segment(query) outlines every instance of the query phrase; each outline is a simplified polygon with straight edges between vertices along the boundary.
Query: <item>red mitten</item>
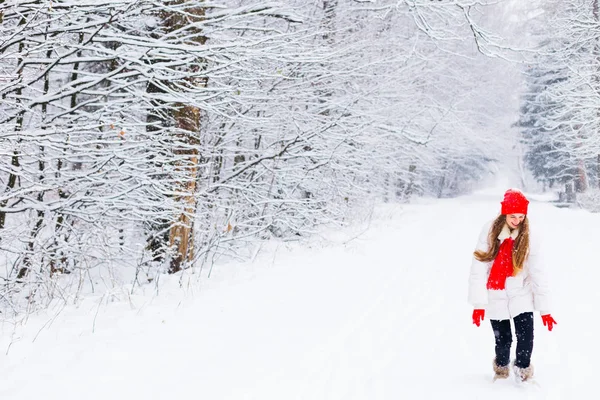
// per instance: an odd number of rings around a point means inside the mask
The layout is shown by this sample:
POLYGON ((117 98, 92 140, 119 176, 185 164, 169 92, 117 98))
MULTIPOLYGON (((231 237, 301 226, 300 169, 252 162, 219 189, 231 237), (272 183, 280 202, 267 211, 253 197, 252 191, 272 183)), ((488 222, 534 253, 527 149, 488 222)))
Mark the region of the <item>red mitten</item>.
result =
POLYGON ((473 324, 474 324, 479 327, 482 320, 484 319, 485 311, 484 309, 474 309, 472 314, 473 324))
POLYGON ((543 323, 544 326, 547 326, 548 330, 552 332, 553 326, 554 325, 558 324, 557 323, 550 314, 546 314, 541 316, 543 323))

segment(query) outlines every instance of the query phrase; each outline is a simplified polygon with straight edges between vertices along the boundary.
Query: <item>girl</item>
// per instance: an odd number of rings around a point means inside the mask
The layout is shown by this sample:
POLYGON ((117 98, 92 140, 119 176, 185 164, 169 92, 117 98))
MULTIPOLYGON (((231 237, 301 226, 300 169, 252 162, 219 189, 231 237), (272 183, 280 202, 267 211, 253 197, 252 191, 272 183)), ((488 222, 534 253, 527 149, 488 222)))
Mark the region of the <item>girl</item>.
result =
POLYGON ((474 325, 479 326, 487 311, 495 337, 494 380, 507 378, 509 374, 510 351, 512 342, 511 319, 513 319, 517 341, 516 356, 513 365, 514 376, 519 383, 533 378, 533 367, 530 362, 533 347, 534 329, 533 311, 539 311, 544 325, 551 331, 556 322, 552 317, 549 310, 548 287, 543 267, 538 261, 535 236, 530 244, 529 222, 527 216, 529 202, 519 190, 510 189, 505 193, 501 206, 501 214, 483 227, 474 253, 469 282, 469 302, 474 308, 472 316, 474 325))

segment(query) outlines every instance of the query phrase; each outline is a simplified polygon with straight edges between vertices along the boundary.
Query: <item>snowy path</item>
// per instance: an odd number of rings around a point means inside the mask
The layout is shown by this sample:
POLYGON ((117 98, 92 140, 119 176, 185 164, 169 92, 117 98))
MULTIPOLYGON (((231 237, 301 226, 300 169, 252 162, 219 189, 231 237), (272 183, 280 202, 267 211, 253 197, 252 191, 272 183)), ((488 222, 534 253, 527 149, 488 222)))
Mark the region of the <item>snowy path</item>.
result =
POLYGON ((482 223, 496 215, 500 193, 410 205, 380 208, 368 231, 344 245, 300 247, 262 254, 254 263, 239 267, 235 275, 223 266, 203 287, 180 303, 181 294, 167 284, 160 297, 132 296, 132 306, 121 301, 98 308, 97 301, 85 301, 78 309, 66 308, 53 319, 49 315, 32 316, 27 325, 16 330, 4 323, 0 345, 9 352, 0 356, 0 399, 236 399, 284 400, 399 399, 545 399, 590 398, 599 355, 595 315, 600 299, 596 251, 599 215, 556 208, 538 201, 530 205, 532 224, 546 241, 548 267, 554 282, 557 328, 549 334, 536 314, 536 339, 533 358, 539 386, 518 387, 511 381, 491 382, 491 361, 493 357, 493 336, 488 321, 479 329, 470 324, 471 309, 466 303, 467 278, 471 252, 482 223))

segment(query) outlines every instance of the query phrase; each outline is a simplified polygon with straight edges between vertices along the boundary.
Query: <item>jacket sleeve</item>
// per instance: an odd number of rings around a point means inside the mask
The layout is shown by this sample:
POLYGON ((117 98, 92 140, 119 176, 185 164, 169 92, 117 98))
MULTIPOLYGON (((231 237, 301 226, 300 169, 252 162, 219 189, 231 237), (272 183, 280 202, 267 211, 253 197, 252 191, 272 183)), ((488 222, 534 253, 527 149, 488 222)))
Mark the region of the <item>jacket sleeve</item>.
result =
POLYGON ((534 309, 544 315, 549 314, 551 308, 549 282, 545 268, 546 266, 541 255, 541 252, 538 244, 532 240, 530 243, 530 250, 527 262, 534 301, 534 309))
MULTIPOLYGON (((482 262, 478 260, 473 256, 470 272, 469 283, 468 301, 474 308, 479 309, 485 308, 488 303, 488 299, 487 282, 489 274, 490 262, 482 262)), ((487 251, 489 247, 488 240, 489 231, 491 227, 491 223, 487 223, 481 230, 475 250, 487 251)))

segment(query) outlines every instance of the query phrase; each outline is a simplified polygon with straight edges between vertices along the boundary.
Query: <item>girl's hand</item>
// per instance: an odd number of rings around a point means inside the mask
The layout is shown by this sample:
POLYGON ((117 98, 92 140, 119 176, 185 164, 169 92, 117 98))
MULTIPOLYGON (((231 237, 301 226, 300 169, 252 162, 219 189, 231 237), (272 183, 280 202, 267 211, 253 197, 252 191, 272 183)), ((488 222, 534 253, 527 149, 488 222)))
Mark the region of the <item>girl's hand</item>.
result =
POLYGON ((472 316, 473 320, 473 324, 474 324, 478 327, 479 327, 482 320, 484 319, 485 311, 484 309, 474 309, 473 312, 472 316))
POLYGON ((548 330, 552 332, 553 326, 554 325, 558 324, 557 323, 550 314, 546 314, 541 316, 544 326, 547 326, 548 330))

